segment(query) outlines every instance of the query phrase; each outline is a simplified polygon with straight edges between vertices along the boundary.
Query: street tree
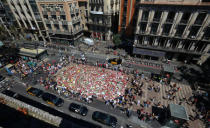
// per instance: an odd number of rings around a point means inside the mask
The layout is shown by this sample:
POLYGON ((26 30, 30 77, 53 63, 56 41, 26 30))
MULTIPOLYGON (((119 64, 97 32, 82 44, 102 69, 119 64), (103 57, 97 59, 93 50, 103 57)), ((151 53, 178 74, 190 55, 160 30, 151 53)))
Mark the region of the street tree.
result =
POLYGON ((117 34, 113 36, 113 42, 116 47, 119 47, 117 46, 121 45, 121 43, 120 34, 117 34))

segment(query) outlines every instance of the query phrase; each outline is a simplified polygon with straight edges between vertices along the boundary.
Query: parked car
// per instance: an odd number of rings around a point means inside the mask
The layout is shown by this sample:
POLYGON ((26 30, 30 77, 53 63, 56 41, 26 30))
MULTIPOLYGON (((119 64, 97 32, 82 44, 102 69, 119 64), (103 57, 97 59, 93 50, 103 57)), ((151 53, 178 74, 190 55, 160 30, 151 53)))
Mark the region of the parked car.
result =
POLYGON ((95 111, 92 115, 92 119, 101 123, 109 126, 116 127, 117 123, 117 118, 108 114, 97 111, 95 111))
POLYGON ((28 94, 32 95, 33 96, 39 97, 40 98, 42 96, 43 92, 42 90, 32 87, 28 87, 30 88, 26 88, 28 89, 26 90, 28 94))
POLYGON ((74 103, 71 103, 69 107, 69 110, 73 112, 77 113, 83 116, 86 116, 88 111, 87 107, 74 103))
POLYGON ((118 58, 111 58, 113 59, 109 59, 108 62, 114 65, 117 65, 122 63, 122 59, 118 58))
POLYGON ((42 98, 42 99, 48 103, 49 104, 54 105, 60 107, 63 105, 64 101, 64 100, 52 94, 48 93, 43 93, 42 98))
POLYGON ((6 90, 2 91, 2 93, 10 97, 16 98, 17 96, 18 98, 18 94, 17 93, 10 90, 6 90))

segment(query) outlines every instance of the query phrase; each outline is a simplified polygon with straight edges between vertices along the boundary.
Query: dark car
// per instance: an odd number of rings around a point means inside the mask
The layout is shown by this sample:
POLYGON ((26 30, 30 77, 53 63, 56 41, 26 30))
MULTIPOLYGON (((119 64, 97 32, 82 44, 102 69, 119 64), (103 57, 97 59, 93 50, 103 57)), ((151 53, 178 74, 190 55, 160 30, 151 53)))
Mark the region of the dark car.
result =
POLYGON ((63 105, 64 101, 64 100, 52 94, 48 93, 43 93, 42 98, 42 99, 48 103, 49 104, 54 105, 60 107, 63 105))
POLYGON ((117 65, 122 63, 122 59, 118 58, 111 58, 113 59, 109 59, 108 62, 114 65, 117 65))
POLYGON ((18 95, 17 93, 10 90, 6 90, 2 91, 2 93, 8 96, 16 98, 18 95))
POLYGON ((26 88, 28 89, 26 90, 28 94, 33 95, 31 96, 41 97, 43 93, 43 91, 39 89, 32 87, 28 87, 30 88, 26 88))
POLYGON ((88 111, 87 107, 83 106, 80 105, 75 103, 71 103, 69 107, 69 110, 73 112, 78 113, 83 116, 86 116, 88 111))
POLYGON ((112 116, 108 114, 103 113, 98 111, 95 111, 92 115, 92 119, 101 123, 109 126, 116 127, 117 123, 117 121, 116 117, 112 116))
POLYGON ((0 75, 0 82, 4 80, 6 78, 4 76, 0 75))

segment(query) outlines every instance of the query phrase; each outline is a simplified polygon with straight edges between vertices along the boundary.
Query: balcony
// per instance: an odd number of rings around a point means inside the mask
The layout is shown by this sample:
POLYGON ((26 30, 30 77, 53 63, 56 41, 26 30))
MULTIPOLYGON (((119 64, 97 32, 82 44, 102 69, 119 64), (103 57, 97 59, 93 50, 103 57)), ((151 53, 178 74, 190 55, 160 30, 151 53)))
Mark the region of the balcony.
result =
POLYGON ((59 30, 55 30, 49 29, 48 32, 50 33, 64 35, 72 35, 74 33, 72 33, 68 30, 61 31, 59 30))
POLYGON ((56 20, 52 22, 55 24, 59 24, 59 22, 60 21, 56 20))
POLYGON ((79 13, 79 9, 75 9, 75 12, 78 13, 79 13))
POLYGON ((47 11, 42 11, 43 16, 44 15, 48 15, 47 11))
POLYGON ((65 15, 65 12, 64 11, 60 11, 60 15, 65 15))
POLYGON ((63 26, 64 25, 68 25, 68 21, 62 21, 63 26))
POLYGON ((74 18, 76 19, 72 19, 72 24, 76 24, 76 23, 80 22, 80 18, 74 18))
POLYGON ((42 20, 40 19, 42 18, 38 15, 35 15, 35 19, 38 21, 42 20))
POLYGON ((114 4, 114 0, 113 0, 110 1, 112 6, 114 4))
POLYGON ((73 33, 74 35, 82 31, 83 30, 82 27, 78 27, 78 29, 74 29, 73 33))
POLYGON ((111 27, 111 23, 107 23, 101 22, 103 23, 90 21, 89 20, 88 24, 100 26, 111 27))
POLYGON ((51 20, 45 20, 46 25, 47 24, 51 24, 51 20))
POLYGON ((51 15, 56 15, 56 11, 51 11, 51 13, 50 11, 51 15))
POLYGON ((71 14, 74 14, 75 13, 73 8, 71 8, 70 11, 71 14))

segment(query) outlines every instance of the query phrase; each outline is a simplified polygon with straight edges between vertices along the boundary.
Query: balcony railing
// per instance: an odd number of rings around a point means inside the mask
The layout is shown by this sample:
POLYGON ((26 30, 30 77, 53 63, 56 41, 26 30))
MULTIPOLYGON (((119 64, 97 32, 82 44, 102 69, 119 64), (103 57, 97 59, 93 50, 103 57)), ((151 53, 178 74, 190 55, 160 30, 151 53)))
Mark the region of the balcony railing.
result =
POLYGON ((101 22, 97 22, 89 21, 88 24, 96 25, 100 26, 104 26, 111 27, 111 23, 106 23, 102 22, 101 24, 101 22))
POLYGON ((73 35, 73 33, 68 30, 61 31, 59 30, 55 30, 49 29, 48 32, 51 33, 55 34, 59 34, 63 35, 61 34, 66 35, 73 35))

